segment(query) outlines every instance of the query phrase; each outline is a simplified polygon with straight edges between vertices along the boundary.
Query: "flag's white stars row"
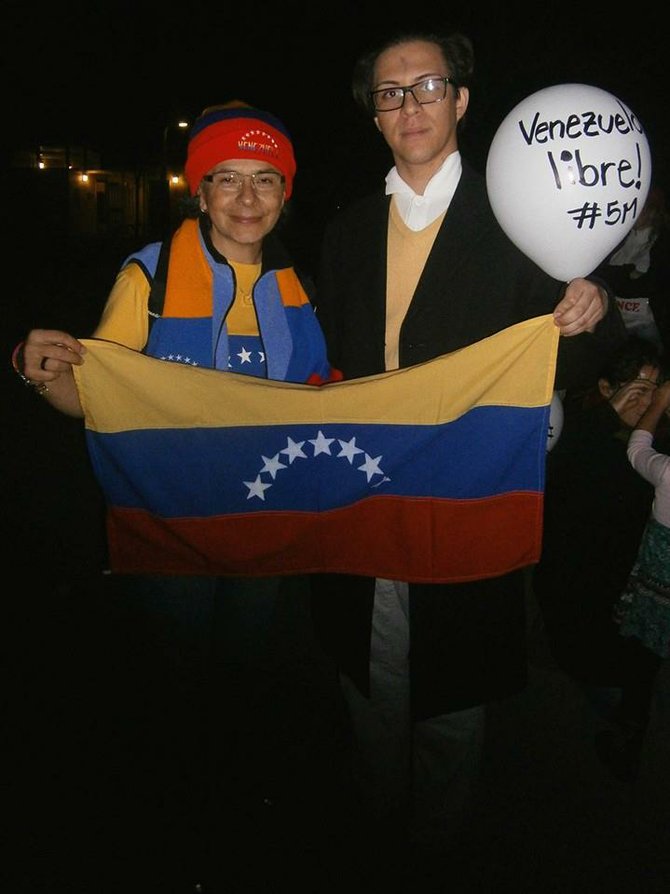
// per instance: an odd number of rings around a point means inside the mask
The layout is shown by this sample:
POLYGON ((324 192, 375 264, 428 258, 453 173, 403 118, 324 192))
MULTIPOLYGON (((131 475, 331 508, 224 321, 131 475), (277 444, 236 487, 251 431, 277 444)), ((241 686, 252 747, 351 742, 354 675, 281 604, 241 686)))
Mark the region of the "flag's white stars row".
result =
POLYGON ((188 355, 176 354, 170 354, 168 355, 164 355, 159 359, 163 360, 167 360, 173 362, 180 362, 189 365, 198 366, 197 361, 191 359, 188 355))
MULTIPOLYGON (((247 350, 243 347, 236 355, 240 360, 240 364, 248 363, 252 363, 253 352, 247 350)), ((259 357, 259 362, 264 363, 265 359, 265 355, 263 351, 259 351, 255 353, 257 353, 259 357)), ((228 367, 232 368, 229 357, 228 367)))
POLYGON ((373 458, 361 448, 357 447, 355 435, 349 441, 333 438, 326 438, 320 429, 315 438, 297 442, 287 436, 287 446, 270 458, 262 455, 263 465, 255 480, 242 482, 248 489, 247 500, 256 497, 265 501, 265 491, 271 487, 279 471, 287 468, 297 459, 310 459, 322 454, 334 458, 344 458, 353 466, 355 457, 363 456, 365 461, 355 469, 364 473, 369 484, 375 475, 382 477, 373 487, 389 479, 380 467, 382 455, 373 458), (307 443, 312 444, 313 454, 309 454, 303 449, 307 443), (272 481, 267 482, 262 480, 262 474, 269 474, 272 481), (280 459, 280 455, 285 456, 285 463, 280 459), (336 442, 336 447, 332 446, 336 442))
MULTIPOLYGON (((161 357, 162 360, 166 360, 174 362, 180 362, 189 365, 197 366, 199 365, 196 361, 191 359, 188 355, 178 354, 169 354, 161 357)), ((247 350, 243 347, 236 355, 240 361, 240 365, 253 362, 253 352, 247 350)), ((261 351, 256 352, 257 353, 261 364, 265 362, 265 353, 261 351)), ((229 357, 228 364, 229 369, 233 367, 229 357)))

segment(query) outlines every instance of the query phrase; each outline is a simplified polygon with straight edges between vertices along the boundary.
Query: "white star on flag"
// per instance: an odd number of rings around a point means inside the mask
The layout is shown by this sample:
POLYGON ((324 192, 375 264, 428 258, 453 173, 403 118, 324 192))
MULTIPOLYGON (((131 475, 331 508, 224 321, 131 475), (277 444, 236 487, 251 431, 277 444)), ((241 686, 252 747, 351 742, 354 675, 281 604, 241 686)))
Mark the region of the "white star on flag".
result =
POLYGON ((331 456, 330 445, 335 439, 333 438, 326 438, 323 434, 320 429, 316 439, 309 439, 314 447, 314 456, 324 453, 331 456))
POLYGON ((266 457, 262 455, 264 464, 259 473, 268 472, 274 480, 279 470, 287 468, 286 464, 279 461, 279 454, 275 454, 275 456, 271 458, 266 457))
POLYGON ((373 476, 376 474, 382 475, 384 474, 379 467, 379 462, 383 456, 380 455, 373 459, 366 452, 365 457, 365 463, 357 468, 366 473, 368 484, 373 476))
POLYGON ((270 483, 265 483, 261 481, 260 475, 259 474, 253 482, 247 482, 249 481, 242 482, 250 489, 246 499, 250 499, 253 497, 257 497, 264 501, 265 499, 265 491, 272 486, 270 483))
POLYGON ((362 449, 355 446, 356 437, 354 436, 351 440, 347 442, 338 439, 341 449, 337 457, 346 457, 351 465, 353 462, 353 458, 355 454, 364 453, 362 449))
POLYGON ((279 452, 287 455, 289 461, 289 465, 297 458, 307 458, 307 455, 303 452, 302 448, 305 442, 303 441, 298 443, 294 441, 289 437, 287 437, 287 447, 279 452))

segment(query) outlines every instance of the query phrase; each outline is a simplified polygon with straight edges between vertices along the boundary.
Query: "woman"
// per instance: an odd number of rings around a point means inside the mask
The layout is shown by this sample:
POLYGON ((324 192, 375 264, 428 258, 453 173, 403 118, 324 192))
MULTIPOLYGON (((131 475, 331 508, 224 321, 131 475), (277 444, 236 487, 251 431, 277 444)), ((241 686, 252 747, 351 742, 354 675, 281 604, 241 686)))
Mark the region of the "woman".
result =
MULTIPOLYGON (((320 381, 331 378, 323 337, 303 286, 273 232, 291 195, 296 166, 292 144, 284 125, 269 113, 235 103, 206 110, 196 123, 190 135, 185 172, 199 221, 186 219, 172 239, 164 314, 149 330, 148 298, 162 245, 154 243, 126 259, 93 336, 109 340, 163 359, 181 357, 181 362, 294 382, 320 381), (286 325, 271 325, 279 312, 286 325)), ((15 352, 15 368, 58 409, 73 416, 82 416, 71 367, 84 361, 85 348, 75 337, 62 331, 33 329, 15 352)))
MULTIPOLYGON (((285 381, 317 383, 339 377, 328 364, 324 339, 303 284, 274 233, 292 189, 296 166, 292 142, 284 124, 269 113, 237 102, 204 110, 190 133, 185 170, 195 216, 184 220, 167 245, 150 244, 128 258, 119 272, 94 335, 161 359, 285 381), (152 317, 154 297, 165 289, 160 316, 152 317), (168 262, 164 278, 161 259, 168 262)), ((133 746, 146 762, 139 773, 147 802, 151 796, 149 779, 154 778, 156 803, 171 795, 172 810, 162 811, 167 823, 174 822, 181 853, 190 845, 181 836, 190 827, 200 849, 207 847, 208 800, 234 810, 241 802, 252 815, 271 806, 290 769, 279 732, 288 715, 282 716, 282 696, 291 659, 270 636, 279 599, 286 590, 301 592, 299 578, 120 577, 111 583, 135 620, 137 693, 133 693, 139 724, 149 733, 133 746)), ((73 416, 83 416, 71 368, 86 362, 84 345, 70 333, 34 328, 13 355, 16 372, 58 410, 73 416)))

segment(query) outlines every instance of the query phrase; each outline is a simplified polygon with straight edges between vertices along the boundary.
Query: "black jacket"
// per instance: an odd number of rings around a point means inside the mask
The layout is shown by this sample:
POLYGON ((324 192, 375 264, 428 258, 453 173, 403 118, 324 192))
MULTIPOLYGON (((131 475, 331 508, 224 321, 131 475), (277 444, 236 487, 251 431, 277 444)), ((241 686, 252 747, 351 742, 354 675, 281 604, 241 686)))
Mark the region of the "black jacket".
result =
MULTIPOLYGON (((406 368, 473 343, 521 321, 552 312, 566 287, 543 272, 514 246, 500 228, 490 208, 483 178, 464 163, 462 176, 419 281, 400 333, 400 365, 406 368)), ((412 708, 417 719, 476 705, 518 690, 526 680, 523 574, 517 573, 500 578, 453 585, 410 585, 412 708)), ((326 335, 329 359, 349 379, 384 371, 386 255, 389 198, 380 191, 337 215, 326 230, 317 287, 317 314, 326 335)), ((368 661, 374 579, 349 576, 325 575, 313 578, 313 615, 316 629, 325 647, 365 694, 368 690, 368 661)), ((612 311, 598 327, 598 332, 561 340, 557 388, 593 380, 605 352, 618 345, 625 335, 620 316, 611 298, 612 311)))

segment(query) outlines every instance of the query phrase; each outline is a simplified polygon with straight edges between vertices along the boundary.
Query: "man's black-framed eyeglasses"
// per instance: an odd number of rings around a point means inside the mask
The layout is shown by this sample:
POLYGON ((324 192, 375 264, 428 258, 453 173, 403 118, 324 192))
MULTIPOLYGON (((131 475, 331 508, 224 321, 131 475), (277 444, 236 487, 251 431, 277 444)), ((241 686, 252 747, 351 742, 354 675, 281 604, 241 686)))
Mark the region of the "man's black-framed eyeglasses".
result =
POLYGON ((451 77, 431 77, 411 85, 403 86, 391 86, 369 92, 375 111, 380 112, 396 110, 403 106, 407 93, 411 93, 416 102, 422 105, 443 101, 446 96, 447 87, 450 83, 456 87, 456 83, 451 77))

